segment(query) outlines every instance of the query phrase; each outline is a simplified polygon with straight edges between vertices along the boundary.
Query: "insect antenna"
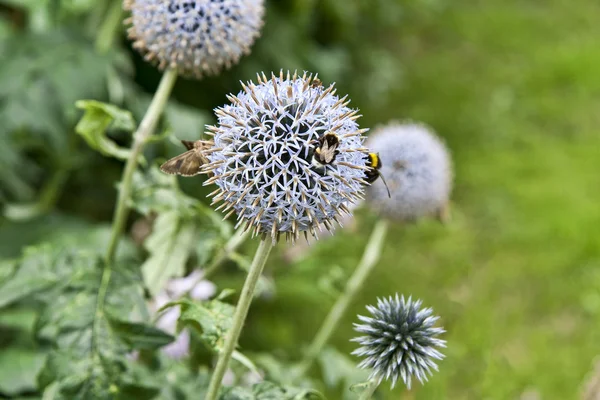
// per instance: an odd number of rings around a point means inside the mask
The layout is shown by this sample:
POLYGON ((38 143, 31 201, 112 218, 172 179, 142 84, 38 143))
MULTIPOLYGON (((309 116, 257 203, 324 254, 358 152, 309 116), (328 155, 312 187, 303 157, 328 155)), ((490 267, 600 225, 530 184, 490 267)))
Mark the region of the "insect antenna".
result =
POLYGON ((379 176, 384 184, 386 188, 388 195, 389 198, 391 198, 391 194, 388 186, 382 173, 378 171, 379 176))

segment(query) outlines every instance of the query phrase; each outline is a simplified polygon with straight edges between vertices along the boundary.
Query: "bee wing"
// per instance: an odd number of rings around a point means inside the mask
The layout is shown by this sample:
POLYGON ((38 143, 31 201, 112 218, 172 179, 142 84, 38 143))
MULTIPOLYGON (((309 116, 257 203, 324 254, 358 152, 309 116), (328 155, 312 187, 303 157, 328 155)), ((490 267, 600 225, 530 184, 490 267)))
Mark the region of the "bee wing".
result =
POLYGON ((332 163, 334 159, 338 152, 337 150, 338 144, 339 143, 333 143, 330 147, 329 142, 325 141, 322 147, 322 157, 326 164, 332 163))
POLYGON ((207 159, 200 153, 195 150, 189 150, 189 151, 170 159, 161 165, 160 169, 165 173, 186 176, 193 176, 201 173, 201 166, 207 162, 207 159))

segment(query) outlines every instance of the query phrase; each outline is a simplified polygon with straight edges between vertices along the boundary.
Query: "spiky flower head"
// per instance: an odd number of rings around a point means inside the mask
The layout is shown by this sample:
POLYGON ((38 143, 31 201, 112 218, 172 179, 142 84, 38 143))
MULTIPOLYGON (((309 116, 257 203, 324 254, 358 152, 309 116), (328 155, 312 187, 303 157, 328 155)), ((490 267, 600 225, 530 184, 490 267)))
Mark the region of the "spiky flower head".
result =
POLYGON ((369 137, 366 144, 374 152, 378 152, 383 164, 380 171, 387 183, 391 194, 391 198, 382 182, 376 182, 366 189, 367 201, 371 208, 384 217, 394 220, 409 221, 422 217, 434 215, 443 218, 448 203, 452 185, 452 169, 450 155, 445 145, 428 127, 422 124, 409 122, 410 123, 393 123, 376 129, 369 137))
POLYGON ((371 317, 357 316, 363 324, 354 324, 356 331, 366 335, 352 339, 362 345, 351 354, 363 357, 359 365, 360 368, 371 369, 370 379, 374 379, 379 383, 384 380, 391 380, 392 388, 400 378, 410 390, 412 376, 416 377, 421 383, 427 380, 433 369, 438 370, 436 360, 440 360, 445 356, 436 349, 445 346, 445 340, 437 338, 444 330, 433 325, 440 318, 432 315, 432 308, 421 308, 421 300, 413 301, 411 297, 406 301, 403 295, 400 299, 397 294, 388 298, 378 299, 377 306, 366 306, 367 310, 371 313, 371 317))
POLYGON ((131 18, 125 21, 132 26, 128 30, 129 37, 134 41, 133 46, 145 55, 146 60, 156 62, 161 70, 167 67, 176 69, 180 75, 199 78, 205 74, 214 75, 238 62, 241 55, 249 53, 250 47, 258 36, 263 23, 264 0, 124 0, 124 8, 131 11, 131 18))
POLYGON ((208 128, 214 138, 214 147, 208 156, 210 161, 204 171, 215 175, 205 183, 215 183, 220 188, 212 193, 214 203, 222 201, 220 208, 238 215, 238 225, 246 224, 247 229, 252 228, 254 234, 269 234, 275 242, 283 232, 293 242, 302 231, 316 236, 316 228, 322 226, 331 230, 340 213, 350 213, 347 206, 362 196, 368 149, 363 147, 364 137, 356 122, 358 112, 347 107, 349 101, 336 95, 333 85, 326 88, 314 77, 280 72, 278 76, 258 76, 258 84, 248 82, 237 96, 227 96, 231 103, 215 110, 219 124, 208 128), (313 158, 318 141, 326 132, 335 134, 339 140, 338 153, 333 162, 321 168, 314 165, 313 158))

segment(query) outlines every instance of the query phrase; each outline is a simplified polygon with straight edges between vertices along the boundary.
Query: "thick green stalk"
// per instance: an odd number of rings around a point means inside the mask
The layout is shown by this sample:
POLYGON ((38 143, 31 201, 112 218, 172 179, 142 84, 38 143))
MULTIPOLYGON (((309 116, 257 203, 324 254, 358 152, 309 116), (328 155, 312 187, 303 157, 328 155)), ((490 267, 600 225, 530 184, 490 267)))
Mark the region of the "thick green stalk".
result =
POLYGON ((226 336, 223 350, 219 353, 219 357, 209 385, 208 391, 205 400, 216 400, 218 395, 222 380, 232 355, 235 349, 245 320, 252 300, 257 283, 260 277, 267 259, 272 248, 272 242, 270 238, 264 238, 260 243, 251 265, 234 313, 232 326, 226 336))
POLYGON ((129 157, 126 163, 122 178, 113 221, 112 230, 106 257, 107 264, 111 264, 114 258, 120 236, 125 225, 129 210, 128 211, 127 203, 131 190, 131 186, 134 173, 137 167, 138 160, 148 139, 153 132, 165 107, 177 77, 177 72, 173 69, 167 69, 164 74, 156 91, 149 107, 138 128, 133 137, 133 143, 129 157))
POLYGON ((328 314, 318 332, 315 336, 298 368, 297 375, 299 378, 306 373, 323 349, 325 345, 331 337, 355 295, 359 292, 370 273, 379 260, 388 227, 388 221, 381 219, 376 225, 370 237, 360 262, 355 271, 347 283, 345 290, 338 298, 328 314))
POLYGON ((158 88, 144 117, 133 137, 131 152, 125 166, 122 178, 112 225, 111 235, 105 258, 100 287, 98 292, 92 338, 93 342, 92 347, 96 347, 95 338, 97 338, 99 326, 104 309, 104 304, 110 280, 114 260, 119 240, 123 230, 128 214, 127 201, 130 195, 133 175, 137 167, 138 160, 148 139, 153 132, 164 109, 177 77, 177 71, 168 69, 164 74, 158 88))
POLYGON ((378 387, 379 385, 376 381, 372 380, 371 380, 369 385, 360 395, 359 400, 370 400, 375 391, 378 387))

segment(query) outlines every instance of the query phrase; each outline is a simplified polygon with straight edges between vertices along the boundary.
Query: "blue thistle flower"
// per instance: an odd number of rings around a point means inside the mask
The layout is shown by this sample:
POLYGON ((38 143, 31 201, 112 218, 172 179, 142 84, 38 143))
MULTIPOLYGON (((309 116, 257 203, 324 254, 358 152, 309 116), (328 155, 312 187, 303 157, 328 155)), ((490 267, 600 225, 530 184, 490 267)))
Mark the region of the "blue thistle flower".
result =
POLYGON ((245 223, 247 229, 254 227, 254 234, 270 234, 275 242, 283 232, 292 241, 297 239, 299 232, 310 233, 314 236, 321 225, 330 231, 341 212, 351 214, 347 206, 362 197, 368 149, 363 147, 365 129, 359 129, 356 121, 358 112, 347 107, 349 101, 336 95, 333 85, 325 88, 314 77, 280 72, 279 77, 272 74, 269 80, 264 74, 258 76, 258 85, 248 82, 237 96, 227 96, 231 103, 216 110, 218 125, 207 128, 214 137, 214 148, 208 154, 210 163, 205 166, 205 172, 214 174, 205 184, 215 183, 220 188, 212 193, 214 203, 222 201, 220 208, 238 215, 238 226, 245 223), (322 171, 313 165, 315 144, 326 132, 335 134, 339 140, 335 161, 326 165, 322 171))
POLYGON ((134 41, 133 46, 145 55, 146 60, 156 62, 161 70, 167 67, 176 69, 181 75, 199 78, 204 74, 213 75, 218 74, 224 66, 228 68, 239 61, 240 55, 249 53, 249 48, 257 37, 263 24, 264 0, 124 0, 124 8, 131 11, 131 18, 125 21, 132 26, 128 30, 129 37, 134 41))
POLYGON ((436 338, 445 330, 432 326, 440 318, 432 315, 433 310, 429 308, 422 309, 420 300, 414 301, 409 297, 408 302, 397 294, 393 297, 378 299, 377 306, 366 306, 367 310, 371 313, 372 317, 357 316, 363 324, 354 324, 356 331, 366 335, 351 340, 362 345, 351 354, 364 357, 358 368, 372 369, 369 379, 375 379, 378 384, 385 380, 391 380, 392 388, 400 378, 410 390, 413 375, 422 383, 428 379, 427 374, 431 375, 431 369, 438 370, 436 360, 441 360, 444 356, 436 348, 445 347, 445 340, 436 338))
POLYGON ((394 220, 409 221, 425 216, 436 215, 443 218, 448 203, 452 185, 452 169, 450 155, 441 140, 424 125, 415 123, 392 123, 375 130, 369 137, 366 144, 374 152, 379 152, 383 165, 380 171, 386 180, 392 197, 389 197, 385 187, 381 182, 376 182, 366 189, 367 201, 371 208, 384 217, 394 220))

